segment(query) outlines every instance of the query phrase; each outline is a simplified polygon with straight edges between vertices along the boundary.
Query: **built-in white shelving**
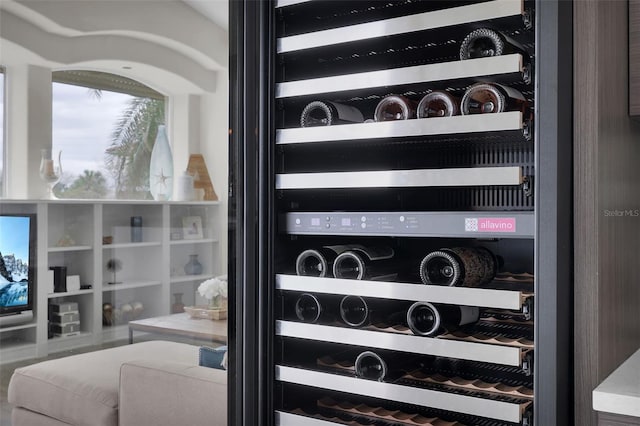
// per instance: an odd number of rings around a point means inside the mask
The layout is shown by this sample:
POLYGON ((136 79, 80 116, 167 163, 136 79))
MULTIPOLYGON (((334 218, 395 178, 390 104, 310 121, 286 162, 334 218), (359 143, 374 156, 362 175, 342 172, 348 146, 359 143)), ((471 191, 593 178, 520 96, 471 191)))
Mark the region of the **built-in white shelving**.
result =
POLYGON ((50 293, 46 296, 50 299, 65 297, 73 296, 86 295, 90 295, 94 293, 94 289, 80 289, 82 290, 64 292, 50 293))
POLYGON ((82 246, 78 246, 56 247, 51 247, 47 250, 51 253, 76 252, 74 251, 88 251, 93 249, 93 246, 84 245, 82 246))
POLYGON ((138 200, 1 200, 0 210, 12 213, 34 213, 38 215, 37 247, 37 281, 32 322, 20 325, 0 327, 0 363, 44 356, 51 353, 103 342, 128 339, 127 318, 136 319, 170 314, 175 292, 183 293, 186 303, 195 303, 196 285, 199 281, 219 275, 221 270, 218 236, 219 201, 189 202, 162 202, 138 200), (78 304, 80 332, 69 336, 48 338, 48 305, 61 302, 74 302, 78 304), (66 266, 67 276, 79 276, 81 285, 91 287, 72 291, 48 293, 50 287, 48 269, 52 266, 66 266), (115 325, 103 325, 103 304, 110 304, 114 312, 127 305, 137 307, 135 315, 125 312, 124 316, 120 313, 115 325), (202 275, 178 275, 190 256, 196 254, 203 267, 202 275), (133 242, 130 223, 133 216, 142 216, 142 240, 133 242), (186 217, 197 222, 197 234, 186 236, 182 220, 186 217), (107 264, 117 259, 115 271, 107 264))
POLYGON ((174 283, 178 283, 193 282, 195 281, 200 282, 214 277, 214 275, 206 274, 208 275, 192 275, 176 276, 172 276, 171 278, 171 282, 174 283))
POLYGON ((122 290, 139 288, 162 285, 162 281, 140 281, 136 282, 125 282, 114 284, 108 284, 103 286, 102 291, 107 292, 122 291, 122 290))

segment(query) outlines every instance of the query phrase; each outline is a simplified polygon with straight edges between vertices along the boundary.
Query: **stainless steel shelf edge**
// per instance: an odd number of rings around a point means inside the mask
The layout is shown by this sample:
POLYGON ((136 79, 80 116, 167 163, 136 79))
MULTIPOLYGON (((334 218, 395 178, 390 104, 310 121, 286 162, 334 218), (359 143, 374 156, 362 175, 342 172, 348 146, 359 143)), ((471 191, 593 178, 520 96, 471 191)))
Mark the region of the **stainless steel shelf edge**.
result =
POLYGON ((350 377, 284 366, 276 365, 275 379, 280 381, 327 389, 406 403, 425 406, 516 423, 521 421, 521 412, 519 404, 424 389, 350 377))
POLYGON ((275 7, 275 8, 279 8, 309 2, 314 0, 276 0, 275 7))
POLYGON ((277 53, 283 53, 324 46, 407 33, 450 26, 467 23, 517 15, 521 15, 523 11, 523 2, 519 0, 496 0, 483 3, 463 6, 377 21, 285 37, 277 39, 277 53))
POLYGON ((335 76, 277 83, 275 89, 276 98, 281 98, 364 89, 388 86, 450 80, 501 74, 520 73, 523 68, 523 60, 520 53, 500 56, 447 62, 392 69, 388 69, 335 76))
POLYGON ((345 344, 364 347, 392 350, 411 353, 415 353, 491 363, 514 366, 521 366, 522 351, 518 348, 480 343, 476 343, 409 335, 373 331, 296 322, 290 321, 276 320, 276 335, 286 337, 345 344))
POLYGON ((318 293, 349 295, 357 295, 367 297, 404 300, 411 301, 429 301, 429 302, 516 310, 521 309, 523 299, 521 291, 515 291, 457 287, 448 287, 418 284, 327 278, 310 277, 293 275, 276 274, 276 289, 288 291, 304 291, 318 293))
POLYGON ((340 235, 385 236, 434 237, 479 238, 533 238, 535 234, 535 221, 534 212, 471 212, 413 212, 409 211, 391 212, 289 212, 280 217, 281 232, 294 235, 340 235))
POLYGON ((429 136, 467 133, 505 131, 521 131, 523 127, 522 113, 517 110, 503 113, 491 114, 461 115, 449 117, 441 117, 368 123, 345 124, 341 125, 283 129, 276 130, 276 144, 290 144, 350 140, 363 140, 387 138, 429 136))
POLYGON ((275 411, 275 425, 278 426, 330 426, 343 423, 336 423, 295 414, 278 411, 275 411))
POLYGON ((479 167, 471 168, 428 169, 418 170, 392 170, 351 172, 301 173, 276 174, 276 189, 324 189, 357 188, 420 187, 510 185, 520 185, 522 181, 522 171, 520 167, 479 167))

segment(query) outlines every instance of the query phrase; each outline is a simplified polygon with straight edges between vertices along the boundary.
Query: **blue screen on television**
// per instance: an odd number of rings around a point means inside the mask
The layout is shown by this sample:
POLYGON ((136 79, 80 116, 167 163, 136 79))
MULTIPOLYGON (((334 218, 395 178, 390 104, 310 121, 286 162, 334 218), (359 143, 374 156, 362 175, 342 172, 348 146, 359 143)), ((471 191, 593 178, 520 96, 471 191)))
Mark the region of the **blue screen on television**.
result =
POLYGON ((20 216, 0 215, 0 309, 24 306, 29 304, 29 276, 30 270, 29 266, 31 245, 30 225, 31 216, 20 216))

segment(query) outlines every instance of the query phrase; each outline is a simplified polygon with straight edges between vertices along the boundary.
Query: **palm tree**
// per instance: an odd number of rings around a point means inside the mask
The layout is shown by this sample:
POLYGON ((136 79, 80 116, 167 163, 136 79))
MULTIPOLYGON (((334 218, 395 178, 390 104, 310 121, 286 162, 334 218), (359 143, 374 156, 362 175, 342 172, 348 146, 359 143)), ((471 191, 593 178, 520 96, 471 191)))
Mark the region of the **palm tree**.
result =
POLYGON ((83 199, 90 198, 94 198, 99 199, 104 197, 108 191, 106 178, 98 171, 84 170, 83 174, 79 176, 67 187, 61 192, 60 196, 63 198, 79 198, 83 199))
POLYGON ((115 182, 116 198, 132 198, 150 199, 151 195, 149 191, 149 165, 151 153, 157 132, 158 125, 164 123, 164 100, 137 97, 131 99, 128 106, 118 121, 112 135, 112 144, 106 151, 106 167, 113 175, 115 182))

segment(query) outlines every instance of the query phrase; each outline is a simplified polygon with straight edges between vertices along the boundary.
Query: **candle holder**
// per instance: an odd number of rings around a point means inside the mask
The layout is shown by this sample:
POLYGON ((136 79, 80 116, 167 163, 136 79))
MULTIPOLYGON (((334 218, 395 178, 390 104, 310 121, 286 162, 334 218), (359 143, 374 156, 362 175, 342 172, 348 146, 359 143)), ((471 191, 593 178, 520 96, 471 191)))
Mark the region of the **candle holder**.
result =
POLYGON ((48 189, 47 198, 50 199, 57 199, 53 192, 53 188, 59 181, 62 175, 61 156, 61 151, 59 152, 57 164, 52 158, 51 151, 47 149, 41 149, 41 156, 40 169, 39 171, 41 179, 47 184, 48 189))

